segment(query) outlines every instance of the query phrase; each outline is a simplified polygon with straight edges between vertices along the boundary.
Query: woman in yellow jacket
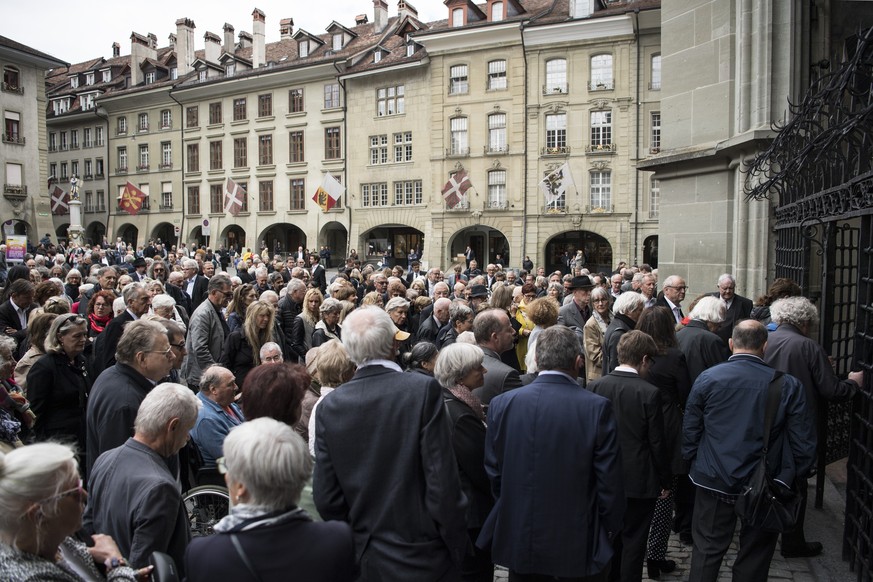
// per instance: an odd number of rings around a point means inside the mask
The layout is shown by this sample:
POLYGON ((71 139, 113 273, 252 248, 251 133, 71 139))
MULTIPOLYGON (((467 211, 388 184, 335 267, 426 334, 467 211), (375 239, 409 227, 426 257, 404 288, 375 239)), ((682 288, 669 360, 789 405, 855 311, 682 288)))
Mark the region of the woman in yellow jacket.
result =
POLYGON ((536 288, 534 284, 530 283, 525 283, 521 289, 521 293, 522 297, 515 315, 515 318, 521 326, 518 331, 518 341, 516 345, 516 352, 522 372, 526 372, 525 358, 528 351, 528 340, 535 325, 530 319, 527 314, 527 305, 536 298, 536 288))

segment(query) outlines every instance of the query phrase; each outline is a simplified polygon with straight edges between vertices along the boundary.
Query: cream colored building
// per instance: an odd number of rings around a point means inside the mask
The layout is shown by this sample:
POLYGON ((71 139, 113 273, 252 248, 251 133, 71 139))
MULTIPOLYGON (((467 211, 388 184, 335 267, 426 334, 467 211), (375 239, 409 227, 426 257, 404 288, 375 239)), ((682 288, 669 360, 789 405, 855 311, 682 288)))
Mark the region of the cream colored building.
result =
POLYGON ((4 37, 0 37, 0 71, 3 75, 0 87, 0 114, 3 118, 2 138, 0 142, 0 171, 2 175, 3 191, 0 200, 0 216, 3 222, 3 238, 8 234, 27 235, 30 242, 34 244, 47 233, 54 233, 50 212, 50 201, 47 186, 47 163, 48 147, 46 129, 46 98, 44 76, 46 69, 68 66, 65 62, 4 37))

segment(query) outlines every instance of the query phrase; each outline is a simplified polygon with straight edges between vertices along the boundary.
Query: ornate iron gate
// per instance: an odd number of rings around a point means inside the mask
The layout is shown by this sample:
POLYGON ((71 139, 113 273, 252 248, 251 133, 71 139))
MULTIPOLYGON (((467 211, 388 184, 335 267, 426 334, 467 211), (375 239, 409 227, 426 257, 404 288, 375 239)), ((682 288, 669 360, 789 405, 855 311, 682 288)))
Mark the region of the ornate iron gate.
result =
POLYGON ((826 464, 848 456, 847 467, 848 474, 843 554, 860 581, 873 582, 873 374, 873 89, 873 29, 868 29, 846 41, 844 61, 836 70, 815 80, 801 103, 790 105, 791 119, 777 129, 779 134, 748 168, 746 194, 752 199, 779 197, 775 211, 775 276, 793 278, 819 307, 819 340, 832 357, 837 374, 843 377, 851 370, 864 369, 866 382, 852 402, 840 404, 820 403, 818 467, 816 506, 821 507, 826 464))

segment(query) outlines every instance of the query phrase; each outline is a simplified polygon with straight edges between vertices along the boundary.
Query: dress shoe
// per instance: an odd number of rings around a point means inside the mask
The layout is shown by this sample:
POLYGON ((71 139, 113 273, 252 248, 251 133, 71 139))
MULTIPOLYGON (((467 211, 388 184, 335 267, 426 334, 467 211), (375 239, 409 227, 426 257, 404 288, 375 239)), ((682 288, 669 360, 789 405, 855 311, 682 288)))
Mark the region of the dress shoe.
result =
POLYGON ((782 547, 781 553, 783 557, 788 558, 813 557, 819 555, 823 549, 821 542, 806 542, 804 545, 796 546, 782 547))
POLYGON ((647 560, 646 565, 648 578, 653 579, 658 579, 661 572, 669 573, 675 570, 677 564, 672 560, 647 560))

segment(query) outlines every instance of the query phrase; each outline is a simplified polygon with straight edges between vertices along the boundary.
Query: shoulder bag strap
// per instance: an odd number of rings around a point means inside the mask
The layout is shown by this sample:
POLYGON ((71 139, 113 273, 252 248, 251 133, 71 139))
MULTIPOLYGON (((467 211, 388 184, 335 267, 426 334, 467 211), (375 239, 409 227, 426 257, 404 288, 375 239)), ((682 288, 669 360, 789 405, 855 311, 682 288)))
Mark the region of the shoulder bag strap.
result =
POLYGON ((776 371, 773 378, 769 384, 768 391, 768 397, 765 411, 764 436, 764 445, 762 453, 765 457, 769 448, 769 444, 770 434, 775 417, 781 395, 783 372, 776 371))
POLYGON ((237 553, 256 582, 262 582, 261 577, 257 573, 237 537, 235 534, 230 534, 231 540, 237 553))

